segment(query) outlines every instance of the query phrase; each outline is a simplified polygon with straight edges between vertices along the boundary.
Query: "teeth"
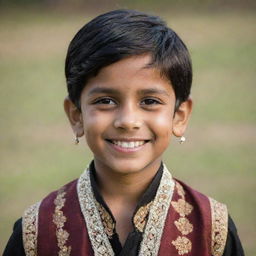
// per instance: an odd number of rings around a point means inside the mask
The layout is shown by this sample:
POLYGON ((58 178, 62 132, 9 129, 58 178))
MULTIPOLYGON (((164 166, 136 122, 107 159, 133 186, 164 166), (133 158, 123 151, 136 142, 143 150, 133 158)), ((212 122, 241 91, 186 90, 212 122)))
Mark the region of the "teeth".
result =
POLYGON ((120 141, 112 141, 114 144, 124 148, 133 148, 138 147, 144 144, 146 142, 144 141, 132 141, 128 142, 120 141))

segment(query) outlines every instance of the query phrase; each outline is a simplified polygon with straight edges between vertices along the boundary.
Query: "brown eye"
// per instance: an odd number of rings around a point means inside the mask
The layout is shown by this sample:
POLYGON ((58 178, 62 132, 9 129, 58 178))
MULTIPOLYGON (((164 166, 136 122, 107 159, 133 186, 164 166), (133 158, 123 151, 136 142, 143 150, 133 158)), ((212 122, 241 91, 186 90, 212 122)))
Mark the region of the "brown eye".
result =
POLYGON ((149 99, 145 99, 140 103, 143 105, 150 105, 161 104, 161 102, 157 100, 152 98, 147 98, 149 99))
POLYGON ((94 104, 101 104, 108 105, 112 105, 117 104, 110 98, 103 98, 99 99, 95 101, 94 100, 94 104))

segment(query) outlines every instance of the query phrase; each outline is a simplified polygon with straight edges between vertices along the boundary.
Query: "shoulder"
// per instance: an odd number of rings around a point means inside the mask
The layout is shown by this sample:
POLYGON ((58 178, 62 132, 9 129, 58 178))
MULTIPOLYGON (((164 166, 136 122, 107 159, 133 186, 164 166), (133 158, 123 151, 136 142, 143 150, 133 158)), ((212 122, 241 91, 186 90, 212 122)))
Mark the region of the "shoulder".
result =
POLYGON ((37 221, 35 220, 38 214, 39 210, 43 209, 41 208, 46 208, 51 207, 54 203, 54 201, 58 199, 58 195, 69 194, 73 191, 77 190, 76 189, 77 179, 66 184, 57 190, 54 191, 50 193, 40 201, 30 206, 24 211, 23 218, 23 223, 26 222, 30 222, 37 221))
POLYGON ((62 208, 66 199, 63 197, 69 197, 72 201, 72 197, 76 196, 76 189, 77 179, 63 186, 59 189, 52 192, 40 201, 32 205, 25 210, 22 219, 22 233, 24 248, 25 252, 29 254, 33 253, 33 251, 37 246, 38 226, 40 222, 41 216, 43 216, 44 220, 48 221, 52 220, 52 216, 55 208, 62 208))
POLYGON ((244 251, 238 234, 237 231, 235 224, 230 216, 229 215, 228 222, 228 231, 227 240, 224 253, 223 256, 244 256, 244 251))
POLYGON ((40 201, 28 207, 24 212, 23 217, 23 223, 24 221, 24 220, 31 221, 32 221, 33 218, 35 218, 39 211, 40 210, 51 207, 53 207, 53 206, 59 198, 60 197, 64 195, 70 196, 74 196, 72 192, 76 192, 76 188, 78 179, 77 179, 68 183, 56 190, 50 193, 40 201))
POLYGON ((203 219, 204 225, 209 228, 210 239, 211 253, 214 256, 219 256, 223 255, 225 247, 227 241, 229 221, 228 214, 228 210, 226 205, 192 188, 183 182, 175 179, 176 188, 180 194, 179 189, 185 196, 185 200, 192 206, 194 210, 197 214, 199 218, 203 219))
POLYGON ((227 239, 228 231, 228 212, 227 207, 225 204, 221 203, 210 197, 209 198, 209 199, 211 207, 211 211, 212 229, 212 246, 211 244, 212 252, 213 256, 219 256, 223 255, 227 239))
POLYGON ((21 256, 25 256, 25 252, 23 247, 22 234, 22 220, 20 217, 15 223, 13 228, 13 232, 9 239, 8 243, 7 244, 3 253, 3 256, 8 256, 12 255, 21 256))

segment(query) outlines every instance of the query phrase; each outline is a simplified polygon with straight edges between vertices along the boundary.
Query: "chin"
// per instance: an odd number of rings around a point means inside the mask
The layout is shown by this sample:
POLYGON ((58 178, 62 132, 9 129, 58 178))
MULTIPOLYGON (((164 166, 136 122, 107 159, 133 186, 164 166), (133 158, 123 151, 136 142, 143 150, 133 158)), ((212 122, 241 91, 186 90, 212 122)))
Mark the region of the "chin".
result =
POLYGON ((139 173, 141 170, 142 169, 134 168, 119 168, 119 169, 114 171, 118 174, 126 175, 139 173))
POLYGON ((138 159, 135 160, 135 159, 131 161, 131 159, 127 160, 127 159, 123 161, 118 161, 118 163, 114 164, 111 168, 115 173, 124 174, 124 175, 140 173, 145 171, 149 169, 146 168, 152 169, 149 167, 152 166, 153 168, 152 162, 142 162, 138 161, 138 159))

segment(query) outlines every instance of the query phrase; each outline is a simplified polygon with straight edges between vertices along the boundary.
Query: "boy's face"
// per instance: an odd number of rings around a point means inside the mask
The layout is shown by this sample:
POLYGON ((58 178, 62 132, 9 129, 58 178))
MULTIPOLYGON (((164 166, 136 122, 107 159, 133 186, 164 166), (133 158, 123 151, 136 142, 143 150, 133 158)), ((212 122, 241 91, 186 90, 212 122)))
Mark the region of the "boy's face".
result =
POLYGON ((190 100, 182 104, 180 110, 174 114, 175 102, 175 95, 169 81, 162 77, 157 69, 147 67, 151 60, 150 55, 141 55, 127 58, 101 69, 99 73, 88 81, 81 95, 81 113, 73 107, 71 102, 65 103, 65 107, 70 119, 75 133, 80 136, 85 135, 88 144, 94 155, 95 167, 99 166, 108 170, 124 174, 137 172, 149 168, 155 168, 159 167, 162 155, 168 146, 173 133, 177 136, 182 136, 186 126, 188 117, 191 109, 191 104, 190 100))

